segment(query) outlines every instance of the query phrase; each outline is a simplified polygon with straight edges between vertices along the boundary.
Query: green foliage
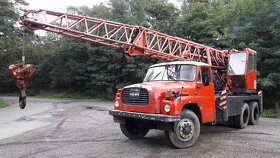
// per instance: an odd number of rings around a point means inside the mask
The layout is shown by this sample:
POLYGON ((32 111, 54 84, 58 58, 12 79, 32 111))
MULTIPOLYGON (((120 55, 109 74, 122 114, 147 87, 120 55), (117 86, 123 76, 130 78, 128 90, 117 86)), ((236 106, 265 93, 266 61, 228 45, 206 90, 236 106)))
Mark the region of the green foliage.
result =
POLYGON ((275 118, 279 118, 280 120, 280 102, 278 101, 276 101, 274 105, 276 106, 273 108, 268 109, 264 110, 264 111, 261 115, 261 116, 266 117, 275 118))
POLYGON ((240 49, 242 47, 247 46, 257 51, 258 53, 258 70, 260 74, 258 81, 258 87, 264 91, 265 97, 264 102, 267 108, 271 108, 277 103, 267 101, 274 98, 280 98, 280 91, 279 93, 280 83, 279 85, 280 77, 279 73, 280 71, 280 63, 279 59, 280 55, 279 49, 280 49, 279 31, 280 17, 280 1, 274 0, 266 0, 260 1, 260 0, 252 2, 252 0, 241 3, 244 4, 254 4, 252 8, 243 9, 246 14, 240 13, 242 17, 237 25, 233 26, 230 31, 230 34, 224 42, 235 47, 240 49))
MULTIPOLYGON (((0 86, 0 91, 11 91, 16 89, 16 86, 15 86, 10 74, 8 68, 9 65, 20 61, 21 57, 22 44, 21 39, 21 32, 22 32, 21 28, 17 27, 15 27, 17 20, 18 22, 19 15, 19 11, 22 11, 21 6, 26 5, 28 4, 25 1, 21 0, 13 1, 15 0, 0 0, 0 86)), ((27 34, 32 34, 32 32, 28 30, 27 29, 27 34)))
POLYGON ((177 9, 175 8, 174 4, 168 2, 168 0, 147 0, 145 4, 145 8, 148 18, 149 19, 147 19, 150 24, 149 28, 150 27, 155 30, 165 33, 167 33, 170 35, 175 35, 176 30, 175 29, 176 20, 179 18, 179 13, 177 9))
MULTIPOLYGON (((167 0, 109 0, 107 4, 102 3, 98 5, 77 7, 69 7, 68 12, 70 13, 93 17, 146 27, 171 35, 180 37, 204 44, 212 46, 219 49, 227 49, 231 48, 242 49, 247 46, 254 49, 258 52, 258 88, 264 90, 264 96, 265 108, 275 108, 279 101, 280 95, 280 59, 280 0, 217 0, 213 1, 205 0, 180 0, 182 8, 178 8, 167 0)), ((29 93, 36 93, 42 90, 55 90, 66 91, 70 93, 77 93, 86 94, 97 97, 113 99, 116 91, 124 86, 142 81, 149 66, 160 61, 143 56, 137 56, 131 60, 126 60, 122 54, 122 50, 115 49, 97 44, 81 40, 49 33, 44 37, 37 36, 31 31, 25 28, 25 48, 27 62, 37 65, 39 68, 36 76, 32 82, 32 89, 29 93)), ((16 8, 26 4, 23 0, 19 1, 4 0, 0 0, 0 92, 13 92, 18 91, 8 69, 8 65, 20 62, 22 46, 22 29, 15 25, 19 17, 19 12, 16 8)))

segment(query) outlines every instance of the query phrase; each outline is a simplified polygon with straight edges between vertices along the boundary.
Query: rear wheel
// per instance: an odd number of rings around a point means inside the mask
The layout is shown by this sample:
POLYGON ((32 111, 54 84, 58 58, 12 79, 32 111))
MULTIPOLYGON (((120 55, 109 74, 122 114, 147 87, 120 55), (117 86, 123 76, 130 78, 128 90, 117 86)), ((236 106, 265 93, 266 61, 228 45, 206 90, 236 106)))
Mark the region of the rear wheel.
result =
POLYGON ((197 116, 194 112, 190 110, 184 109, 181 114, 181 120, 178 122, 174 124, 174 129, 173 131, 169 131, 169 138, 172 144, 177 148, 186 148, 192 146, 196 141, 200 133, 200 124, 199 120, 197 116))
POLYGON ((129 120, 124 124, 120 124, 120 126, 122 133, 126 136, 131 139, 138 139, 142 138, 148 133, 149 129, 150 128, 145 127, 144 123, 143 123, 139 121, 133 120, 129 120))
POLYGON ((252 125, 256 125, 258 123, 259 115, 259 107, 257 102, 251 102, 249 103, 250 107, 250 113, 249 124, 252 125))
POLYGON ((240 128, 238 129, 242 129, 244 128, 248 125, 250 114, 249 105, 246 103, 244 103, 242 109, 241 114, 237 116, 234 116, 234 121, 235 127, 240 128))
POLYGON ((235 127, 234 118, 235 117, 231 116, 229 117, 228 118, 228 126, 233 127, 235 127))

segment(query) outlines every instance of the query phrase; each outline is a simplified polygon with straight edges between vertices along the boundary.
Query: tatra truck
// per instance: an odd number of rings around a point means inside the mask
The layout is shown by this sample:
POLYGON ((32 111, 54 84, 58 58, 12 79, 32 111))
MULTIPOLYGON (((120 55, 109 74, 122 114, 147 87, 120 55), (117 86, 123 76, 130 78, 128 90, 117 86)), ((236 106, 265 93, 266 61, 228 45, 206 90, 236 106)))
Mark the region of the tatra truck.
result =
POLYGON ((166 135, 174 147, 179 148, 186 148, 192 146, 196 141, 200 133, 200 128, 202 124, 211 123, 211 124, 224 123, 231 121, 234 127, 242 129, 248 125, 257 125, 260 113, 263 111, 262 91, 257 91, 257 52, 249 48, 245 48, 242 50, 231 49, 227 50, 220 50, 182 38, 172 36, 149 29, 144 27, 131 25, 100 19, 45 10, 29 10, 21 18, 21 23, 31 29, 35 30, 40 29, 55 33, 93 42, 123 50, 124 56, 129 59, 137 55, 142 55, 153 58, 159 59, 164 62, 150 66, 142 83, 138 83, 127 86, 117 91, 114 103, 114 109, 109 111, 109 114, 113 116, 115 122, 120 123, 120 129, 124 135, 131 139, 139 139, 144 137, 150 129, 156 129, 165 131, 166 135))

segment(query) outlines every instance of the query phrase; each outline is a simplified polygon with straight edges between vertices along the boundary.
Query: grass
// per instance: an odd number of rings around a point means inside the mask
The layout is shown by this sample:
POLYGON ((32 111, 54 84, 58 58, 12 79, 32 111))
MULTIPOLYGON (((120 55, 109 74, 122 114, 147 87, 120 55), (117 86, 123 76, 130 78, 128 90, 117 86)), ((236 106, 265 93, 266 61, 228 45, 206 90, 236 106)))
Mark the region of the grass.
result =
POLYGON ((266 109, 262 112, 261 116, 265 117, 274 118, 279 118, 280 120, 280 102, 278 98, 266 98, 266 101, 265 99, 264 105, 269 105, 265 107, 267 107, 267 109, 266 109))
POLYGON ((19 96, 19 93, 0 93, 0 96, 19 96))
POLYGON ((41 98, 48 98, 65 99, 73 99, 78 100, 95 101, 101 101, 104 99, 94 98, 93 97, 82 93, 76 92, 72 93, 62 92, 44 91, 38 93, 33 95, 32 97, 41 98))
POLYGON ((264 110, 261 114, 262 117, 276 118, 280 119, 280 108, 275 108, 277 109, 270 109, 264 110))
MULTIPOLYGON (((93 101, 103 101, 107 99, 101 99, 101 97, 96 98, 88 95, 84 93, 78 92, 71 92, 53 91, 48 91, 32 92, 26 91, 27 97, 44 98, 62 99, 71 99, 76 100, 93 101)), ((0 96, 14 96, 18 97, 19 96, 19 92, 17 93, 10 93, 0 94, 0 96)))
POLYGON ((0 108, 6 107, 7 106, 6 102, 2 99, 0 97, 0 108))

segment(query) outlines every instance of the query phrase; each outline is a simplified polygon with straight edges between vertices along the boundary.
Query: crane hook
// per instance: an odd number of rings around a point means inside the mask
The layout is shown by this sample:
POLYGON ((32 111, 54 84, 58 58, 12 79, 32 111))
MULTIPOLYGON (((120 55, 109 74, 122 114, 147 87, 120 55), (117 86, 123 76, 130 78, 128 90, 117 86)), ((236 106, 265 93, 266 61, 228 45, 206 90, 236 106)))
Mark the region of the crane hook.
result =
POLYGON ((15 80, 17 86, 20 90, 19 103, 19 107, 22 109, 24 109, 26 105, 26 93, 25 91, 27 87, 28 87, 31 80, 34 76, 37 69, 37 67, 33 65, 29 64, 25 64, 24 44, 24 29, 23 31, 23 43, 22 48, 23 46, 22 53, 22 63, 14 64, 9 66, 9 68, 15 80))

